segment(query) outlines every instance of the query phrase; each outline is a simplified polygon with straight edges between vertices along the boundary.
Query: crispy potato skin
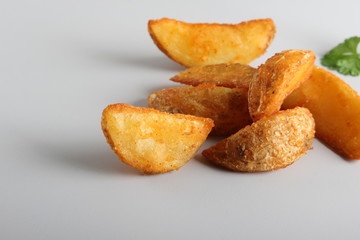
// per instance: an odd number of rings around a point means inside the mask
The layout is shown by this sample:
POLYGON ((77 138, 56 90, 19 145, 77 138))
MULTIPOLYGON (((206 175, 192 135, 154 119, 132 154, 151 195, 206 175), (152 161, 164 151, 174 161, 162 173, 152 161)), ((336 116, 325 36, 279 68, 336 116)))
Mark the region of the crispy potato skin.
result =
POLYGON ((243 22, 238 24, 198 23, 188 23, 172 19, 163 18, 156 20, 149 20, 148 25, 148 31, 154 42, 161 51, 174 61, 187 67, 223 63, 240 63, 247 64, 263 54, 272 41, 275 35, 276 29, 274 22, 270 19, 260 19, 243 22))
POLYGON ((194 86, 197 86, 201 84, 214 84, 218 86, 233 88, 244 88, 248 89, 250 82, 257 70, 249 65, 237 63, 231 64, 218 64, 201 66, 197 66, 186 69, 182 71, 170 79, 172 81, 194 86))
POLYGON ((206 139, 213 126, 213 120, 188 115, 163 113, 154 109, 135 107, 125 104, 112 104, 105 108, 103 112, 101 124, 103 132, 109 144, 114 151, 124 163, 137 169, 145 174, 157 174, 179 169, 191 159, 206 139))
POLYGON ((325 69, 315 66, 312 73, 311 77, 307 80, 297 89, 290 95, 286 98, 282 107, 286 109, 298 106, 302 106, 308 108, 313 115, 316 123, 316 137, 339 154, 348 159, 360 159, 360 97, 355 90, 338 77, 325 69))
POLYGON ((213 119, 215 126, 212 131, 212 134, 217 135, 223 135, 227 136, 236 132, 247 125, 252 123, 248 110, 247 95, 247 89, 234 89, 205 84, 194 87, 181 87, 165 89, 151 93, 148 97, 148 106, 169 113, 177 113, 188 114, 213 119))
POLYGON ((202 154, 211 162, 222 167, 235 171, 246 172, 257 172, 268 171, 286 167, 304 155, 311 146, 314 136, 315 123, 310 111, 305 108, 296 108, 278 112, 270 116, 263 118, 249 126, 242 129, 233 135, 221 141, 217 144, 203 151, 202 154))
POLYGON ((312 51, 298 50, 287 50, 276 54, 259 67, 257 72, 250 83, 248 99, 249 99, 249 111, 251 116, 254 121, 261 119, 263 117, 268 116, 280 110, 282 104, 285 98, 295 89, 310 76, 315 60, 315 55, 312 51))

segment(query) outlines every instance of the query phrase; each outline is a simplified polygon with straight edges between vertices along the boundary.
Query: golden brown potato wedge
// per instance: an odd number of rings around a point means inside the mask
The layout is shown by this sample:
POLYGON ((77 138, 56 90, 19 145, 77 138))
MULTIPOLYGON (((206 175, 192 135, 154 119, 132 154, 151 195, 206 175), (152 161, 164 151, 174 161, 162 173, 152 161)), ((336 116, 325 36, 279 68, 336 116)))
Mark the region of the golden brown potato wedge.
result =
POLYGON ((212 134, 219 135, 229 135, 234 133, 247 125, 252 123, 248 110, 247 95, 247 89, 234 89, 222 87, 217 87, 213 85, 200 85, 195 87, 181 87, 165 89, 151 93, 148 97, 148 105, 153 108, 170 113, 176 113, 189 114, 201 117, 210 118, 214 120, 215 127, 213 129, 212 134))
POLYGON ((286 167, 304 155, 311 146, 314 136, 314 131, 315 125, 313 117, 308 109, 298 107, 296 108, 278 112, 270 116, 263 118, 249 126, 246 127, 229 137, 221 141, 217 144, 203 151, 202 154, 211 162, 215 164, 234 171, 247 172, 257 172, 273 170, 286 167))
POLYGON ((337 76, 322 68, 315 66, 312 73, 311 77, 307 80, 297 89, 290 95, 286 98, 282 108, 292 108, 296 106, 302 106, 308 108, 313 115, 316 123, 316 137, 333 149, 339 154, 348 159, 360 159, 360 97, 357 92, 337 76))
POLYGON ((295 89, 310 76, 315 60, 315 55, 312 51, 296 50, 287 50, 276 54, 259 67, 258 70, 253 79, 250 83, 248 96, 249 102, 249 111, 252 118, 255 121, 265 116, 269 116, 274 113, 280 110, 282 104, 285 98, 295 89))
POLYGON ((191 159, 205 140, 213 126, 213 120, 188 115, 163 113, 154 109, 135 107, 125 104, 113 104, 105 108, 102 115, 102 128, 105 136, 111 147, 123 162, 137 169, 146 174, 153 174, 166 172, 179 169, 191 159))
POLYGON ((248 89, 250 83, 257 69, 245 64, 234 63, 232 64, 218 64, 192 67, 182 71, 170 79, 172 81, 194 86, 202 84, 215 84, 216 86, 220 86, 232 88, 244 88, 248 89))
POLYGON ((270 19, 263 19, 253 20, 236 24, 221 24, 215 23, 211 24, 205 23, 188 23, 172 19, 164 18, 157 20, 150 20, 148 23, 148 30, 151 37, 160 50, 170 58, 180 64, 187 67, 222 63, 240 63, 247 64, 263 54, 272 41, 276 31, 274 22, 270 19))

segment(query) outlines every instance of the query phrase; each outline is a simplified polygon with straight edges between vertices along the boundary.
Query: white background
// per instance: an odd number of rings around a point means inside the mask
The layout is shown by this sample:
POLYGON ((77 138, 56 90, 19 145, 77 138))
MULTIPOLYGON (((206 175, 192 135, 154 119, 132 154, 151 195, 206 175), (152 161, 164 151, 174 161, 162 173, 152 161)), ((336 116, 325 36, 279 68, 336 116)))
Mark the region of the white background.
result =
MULTIPOLYGON (((147 33, 147 20, 168 17, 190 22, 209 22, 234 23, 259 18, 272 18, 277 26, 277 34, 267 53, 251 65, 256 66, 277 52, 290 48, 314 50, 319 58, 327 51, 348 37, 360 34, 359 1, 212 1, 77 1, 69 0, 49 1, 1 0, 0 5, 0 164, 0 239, 53 239, 307 239, 360 239, 360 162, 344 160, 316 140, 312 151, 288 168, 266 173, 250 174, 234 173, 211 166, 199 154, 179 171, 153 176, 143 176, 118 160, 105 141, 100 128, 101 111, 109 104, 120 102, 146 107, 147 94, 165 87, 180 86, 167 80, 184 68, 171 61, 158 50, 147 33)), ((341 77, 360 92, 360 77, 341 77)), ((216 141, 211 139, 202 148, 208 147, 216 141)))

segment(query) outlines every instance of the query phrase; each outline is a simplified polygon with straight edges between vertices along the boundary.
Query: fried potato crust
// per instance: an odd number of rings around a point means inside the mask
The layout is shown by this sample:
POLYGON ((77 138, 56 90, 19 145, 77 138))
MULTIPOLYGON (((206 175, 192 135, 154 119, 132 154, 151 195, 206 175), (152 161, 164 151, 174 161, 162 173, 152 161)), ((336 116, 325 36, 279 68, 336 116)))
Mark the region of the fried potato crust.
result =
POLYGON ((202 84, 214 84, 218 86, 233 88, 244 88, 248 89, 251 81, 254 75, 257 70, 249 65, 237 63, 231 64, 219 64, 200 66, 191 67, 182 71, 170 79, 170 80, 184 84, 195 86, 202 84))
POLYGON ((202 154, 211 162, 222 167, 235 171, 246 172, 259 172, 273 170, 286 167, 304 155, 311 146, 314 136, 315 122, 309 110, 305 108, 297 107, 296 108, 278 112, 270 116, 263 118, 249 126, 242 129, 233 135, 221 141, 217 144, 203 151, 202 154))
POLYGON ((148 31, 154 42, 161 51, 174 61, 186 67, 223 63, 240 63, 247 64, 263 54, 264 54, 275 35, 276 29, 274 22, 270 19, 260 19, 243 22, 238 24, 198 23, 188 23, 172 19, 164 18, 156 20, 149 20, 148 25, 148 31))
POLYGON ((223 135, 228 136, 236 132, 247 125, 252 123, 248 110, 247 95, 247 89, 234 89, 222 87, 219 87, 212 85, 205 84, 194 87, 190 86, 165 89, 151 93, 148 97, 148 106, 169 113, 177 113, 188 114, 213 119, 215 126, 212 131, 212 134, 217 135, 223 135))
POLYGON ((355 90, 338 77, 325 69, 315 66, 312 73, 311 77, 307 80, 297 89, 290 95, 286 98, 282 108, 292 108, 296 106, 302 106, 308 108, 313 115, 316 123, 316 137, 339 154, 348 159, 360 159, 360 97, 355 90))
POLYGON ((315 55, 313 51, 297 50, 287 50, 276 54, 267 60, 264 64, 260 65, 250 84, 248 97, 249 101, 249 111, 252 118, 255 121, 279 111, 284 100, 288 95, 310 76, 315 60, 315 55))
POLYGON ((153 174, 162 173, 178 169, 188 162, 195 154, 206 139, 213 126, 213 121, 210 119, 180 114, 170 114, 161 112, 154 109, 146 108, 134 107, 130 105, 120 103, 111 105, 104 109, 101 123, 103 131, 108 143, 114 151, 124 163, 139 170, 145 174, 153 174))

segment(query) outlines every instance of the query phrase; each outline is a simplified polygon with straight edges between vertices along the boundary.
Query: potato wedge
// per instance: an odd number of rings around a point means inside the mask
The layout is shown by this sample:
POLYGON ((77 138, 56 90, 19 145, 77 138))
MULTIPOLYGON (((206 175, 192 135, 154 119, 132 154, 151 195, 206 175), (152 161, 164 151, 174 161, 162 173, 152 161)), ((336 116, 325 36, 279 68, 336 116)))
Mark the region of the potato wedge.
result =
POLYGON ((315 66, 312 73, 311 77, 307 80, 297 89, 290 95, 286 98, 282 108, 292 108, 296 106, 302 106, 308 108, 313 115, 316 123, 316 137, 333 149, 339 154, 348 159, 360 159, 360 97, 355 90, 338 77, 325 69, 315 66))
POLYGON ((314 131, 315 123, 310 111, 305 108, 296 108, 278 112, 270 116, 263 118, 249 126, 242 129, 233 135, 221 141, 217 144, 203 151, 202 154, 211 162, 215 164, 234 171, 247 172, 257 172, 273 170, 286 167, 304 155, 311 146, 314 136, 314 131))
POLYGON ((213 120, 188 115, 163 113, 153 109, 147 108, 134 107, 130 105, 120 103, 111 105, 105 108, 102 115, 102 129, 107 140, 110 146, 123 162, 139 170, 145 174, 151 174, 162 173, 178 169, 188 162, 194 155, 205 140, 213 126, 213 120))
POLYGON ((257 72, 250 84, 248 97, 249 101, 249 111, 251 116, 254 121, 258 120, 263 117, 268 116, 280 110, 282 104, 285 98, 295 89, 310 76, 315 60, 315 55, 313 51, 295 50, 287 50, 276 54, 259 67, 257 72))
POLYGON ((148 97, 148 106, 169 113, 176 113, 189 114, 201 117, 210 118, 214 120, 215 126, 212 131, 212 134, 217 135, 225 135, 227 136, 236 132, 247 125, 252 123, 248 110, 247 95, 247 89, 234 89, 222 87, 217 87, 213 85, 201 85, 194 87, 181 87, 165 89, 151 93, 148 97))
POLYGON ((274 22, 270 19, 263 19, 253 20, 236 24, 221 24, 215 23, 211 24, 203 23, 194 24, 166 18, 156 20, 150 20, 148 23, 148 30, 151 37, 159 49, 171 59, 180 64, 187 67, 222 63, 240 63, 247 64, 263 54, 272 41, 276 31, 274 22))
POLYGON ((257 70, 251 66, 244 64, 234 63, 232 64, 218 64, 201 66, 197 66, 186 69, 182 71, 170 79, 170 80, 184 84, 195 86, 202 84, 215 84, 216 86, 220 86, 232 88, 244 88, 248 89, 250 82, 257 70))

